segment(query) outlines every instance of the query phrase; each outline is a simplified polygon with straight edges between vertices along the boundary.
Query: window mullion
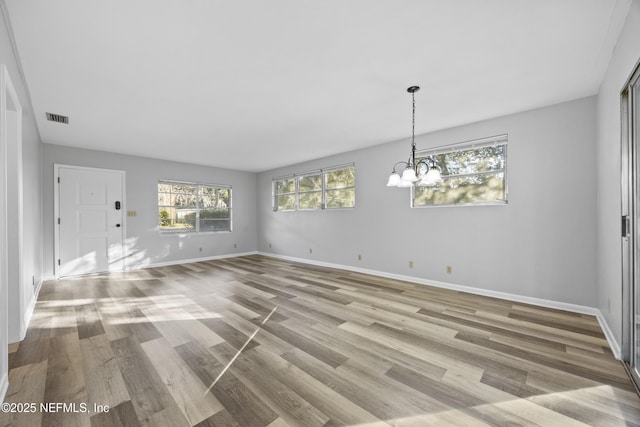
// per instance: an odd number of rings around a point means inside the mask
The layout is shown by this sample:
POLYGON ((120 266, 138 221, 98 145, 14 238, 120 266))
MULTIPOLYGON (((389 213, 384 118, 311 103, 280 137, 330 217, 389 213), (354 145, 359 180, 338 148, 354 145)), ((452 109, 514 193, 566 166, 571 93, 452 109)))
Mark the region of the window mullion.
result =
POLYGON ((326 209, 326 171, 323 170, 321 174, 321 183, 322 187, 321 189, 322 193, 321 194, 321 209, 326 209))
POLYGON ((295 199, 295 203, 294 210, 299 210, 299 180, 296 178, 294 178, 295 199))

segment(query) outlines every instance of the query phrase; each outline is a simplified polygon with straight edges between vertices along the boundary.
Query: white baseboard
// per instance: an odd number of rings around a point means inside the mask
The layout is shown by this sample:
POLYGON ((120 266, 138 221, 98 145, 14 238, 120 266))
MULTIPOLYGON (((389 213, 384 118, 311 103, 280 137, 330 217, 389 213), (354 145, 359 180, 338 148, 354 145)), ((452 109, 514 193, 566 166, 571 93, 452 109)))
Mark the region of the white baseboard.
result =
POLYGON ((155 263, 151 263, 146 265, 134 266, 134 268, 129 268, 130 270, 139 269, 151 268, 183 264, 200 262, 214 260, 239 257, 258 254, 257 250, 251 252, 237 253, 220 255, 197 258, 176 260, 155 263))
MULTIPOLYGON (((183 259, 160 262, 146 263, 135 264, 126 267, 124 271, 131 271, 141 269, 151 268, 199 262, 238 257, 258 254, 257 250, 250 252, 236 253, 219 255, 196 258, 188 259, 183 259)), ((52 276, 44 276, 42 281, 54 281, 60 279, 54 275, 52 276)))
POLYGON ((258 252, 258 254, 269 257, 314 265, 351 271, 420 284, 485 296, 550 308, 582 314, 592 315, 597 319, 601 327, 609 345, 616 359, 620 360, 621 356, 621 352, 620 347, 615 338, 602 314, 598 308, 561 302, 551 300, 508 293, 443 282, 425 279, 413 276, 402 275, 381 271, 319 261, 262 252, 258 252))
POLYGON ((622 360, 621 348, 609 326, 608 323, 602 314, 600 310, 596 310, 598 311, 596 317, 605 336, 608 342, 610 348, 614 356, 618 360, 622 360))
POLYGON ((35 309, 41 287, 42 287, 43 282, 41 279, 35 288, 33 296, 27 307, 23 316, 22 322, 20 330, 20 337, 19 341, 21 341, 25 338, 33 313, 35 309))
POLYGON ((0 403, 5 401, 4 400, 5 396, 8 389, 8 374, 6 373, 2 373, 2 377, 0 379, 0 403))
POLYGON ((31 299, 25 309, 20 322, 19 329, 16 337, 13 332, 9 334, 9 342, 12 343, 19 342, 24 340, 34 311, 35 309, 38 297, 43 281, 39 281, 39 282, 35 288, 34 293, 31 299))

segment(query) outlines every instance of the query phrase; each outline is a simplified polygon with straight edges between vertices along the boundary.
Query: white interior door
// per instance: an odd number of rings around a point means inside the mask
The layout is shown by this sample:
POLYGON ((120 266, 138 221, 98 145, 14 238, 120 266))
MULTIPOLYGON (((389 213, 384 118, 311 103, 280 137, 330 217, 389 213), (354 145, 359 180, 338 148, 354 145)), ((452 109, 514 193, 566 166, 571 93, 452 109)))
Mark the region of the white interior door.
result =
POLYGON ((59 166, 57 170, 58 174, 58 216, 59 242, 57 276, 65 276, 124 270, 124 230, 123 217, 124 206, 123 195, 124 171, 119 171, 59 166))

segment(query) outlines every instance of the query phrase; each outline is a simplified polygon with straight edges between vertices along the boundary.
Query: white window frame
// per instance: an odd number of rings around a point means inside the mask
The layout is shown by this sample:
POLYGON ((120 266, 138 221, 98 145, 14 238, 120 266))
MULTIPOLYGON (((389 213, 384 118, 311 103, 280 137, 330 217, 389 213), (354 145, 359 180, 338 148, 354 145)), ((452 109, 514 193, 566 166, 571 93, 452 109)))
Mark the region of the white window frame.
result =
POLYGON ((158 199, 157 203, 158 215, 158 229, 161 234, 173 235, 178 234, 200 234, 223 233, 231 233, 233 230, 233 191, 231 185, 219 184, 215 184, 196 182, 185 181, 166 179, 159 179, 157 183, 156 195, 160 194, 159 187, 160 184, 195 186, 196 188, 195 222, 195 226, 193 230, 181 229, 173 230, 161 229, 159 212, 162 207, 172 207, 169 205, 160 205, 158 199), (225 189, 229 191, 229 205, 227 208, 229 215, 229 230, 219 230, 221 231, 212 230, 200 231, 200 210, 206 210, 206 208, 199 206, 198 196, 200 193, 200 187, 207 187, 217 189, 225 189))
POLYGON ((295 205, 297 210, 304 211, 308 211, 324 209, 325 203, 324 176, 323 170, 317 170, 315 171, 311 171, 295 176, 295 205), (311 194, 313 193, 320 193, 320 206, 313 208, 305 208, 301 207, 300 200, 300 196, 304 194, 311 194), (301 190, 300 183, 301 178, 310 177, 312 176, 316 176, 320 178, 321 186, 319 190, 301 190))
POLYGON ((500 171, 491 171, 463 174, 456 175, 442 176, 443 180, 449 177, 459 177, 482 176, 502 172, 503 176, 504 190, 504 199, 492 201, 481 201, 462 203, 434 204, 416 205, 415 201, 416 191, 412 186, 410 193, 410 206, 414 208, 426 208, 441 207, 464 206, 508 205, 508 176, 507 172, 508 164, 508 134, 502 134, 494 136, 468 141, 453 144, 420 151, 416 153, 416 159, 435 156, 448 153, 501 145, 505 145, 504 154, 504 168, 500 171))
POLYGON ((347 165, 342 165, 329 168, 323 169, 322 179, 323 189, 323 209, 333 210, 340 209, 351 209, 355 208, 356 204, 355 183, 355 164, 351 164, 347 165), (348 189, 354 189, 354 205, 346 207, 327 207, 327 193, 332 191, 343 190, 348 189), (347 169, 352 167, 354 170, 354 183, 352 186, 338 187, 333 187, 331 188, 327 187, 327 174, 339 170, 347 169))
POLYGON ((272 179, 272 207, 273 211, 284 212, 288 212, 297 210, 297 180, 295 175, 291 174, 272 179), (294 199, 294 205, 292 209, 278 209, 277 196, 283 196, 287 195, 293 195, 294 199), (293 180, 294 184, 294 188, 293 192, 289 192, 279 193, 276 192, 276 183, 280 181, 290 180, 289 179, 293 180))
POLYGON ((355 198, 355 177, 353 186, 331 188, 327 188, 326 177, 329 173, 339 170, 353 168, 355 174, 355 163, 349 163, 347 164, 339 165, 321 169, 312 170, 301 173, 290 174, 278 177, 272 179, 272 211, 277 212, 306 211, 327 210, 352 209, 356 207, 355 198), (354 191, 354 202, 353 206, 343 207, 327 207, 327 192, 337 190, 350 189, 351 187, 354 191), (310 193, 322 191, 320 207, 315 208, 300 208, 300 194, 310 193), (314 175, 321 176, 322 190, 300 191, 299 180, 301 178, 314 175), (295 195, 294 209, 278 209, 278 203, 277 198, 284 195, 295 195), (285 193, 277 193, 276 188, 278 182, 291 179, 294 179, 294 191, 285 193))

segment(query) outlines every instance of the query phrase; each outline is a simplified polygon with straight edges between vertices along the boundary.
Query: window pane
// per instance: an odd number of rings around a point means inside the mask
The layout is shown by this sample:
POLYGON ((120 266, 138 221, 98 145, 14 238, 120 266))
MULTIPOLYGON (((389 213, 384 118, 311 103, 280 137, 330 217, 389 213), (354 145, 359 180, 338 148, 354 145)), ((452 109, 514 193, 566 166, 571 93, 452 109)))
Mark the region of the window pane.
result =
POLYGON ((196 187, 194 186, 172 184, 162 183, 158 183, 158 204, 162 206, 188 206, 195 207, 196 201, 196 187))
POLYGON ((355 188, 344 188, 346 189, 330 190, 326 190, 326 209, 337 208, 346 208, 355 206, 355 188))
POLYGON ((453 177, 449 178, 443 177, 443 182, 435 186, 415 186, 414 206, 420 206, 475 203, 487 203, 506 202, 505 192, 504 173, 500 173, 461 177, 453 177))
POLYGON ((317 175, 310 175, 302 176, 298 177, 298 191, 301 192, 307 191, 322 190, 322 178, 320 174, 317 175))
POLYGON ((230 231, 230 210, 226 209, 202 209, 200 212, 200 231, 230 231))
POLYGON ((170 230, 173 223, 172 219, 173 217, 171 213, 176 209, 168 207, 159 207, 159 224, 161 230, 170 230))
POLYGON ((175 206, 192 207, 196 207, 196 195, 189 193, 172 193, 171 196, 171 204, 175 206))
MULTIPOLYGON (((506 143, 500 145, 483 147, 474 149, 469 149, 440 154, 433 156, 426 156, 430 159, 435 160, 443 176, 470 174, 495 171, 504 171, 505 163, 506 143)), ((419 159, 424 159, 424 156, 419 159)))
POLYGON ((280 180, 275 181, 275 191, 274 189, 275 194, 292 193, 296 192, 295 191, 295 182, 294 178, 290 178, 286 179, 280 180))
POLYGON ((168 193, 160 193, 159 191, 158 196, 158 205, 161 206, 168 206, 172 205, 171 200, 171 195, 168 193))
POLYGON ((207 219, 200 221, 200 232, 212 232, 231 231, 231 219, 207 219))
POLYGON ((195 231, 195 220, 196 214, 194 209, 180 209, 169 207, 165 208, 161 207, 159 211, 160 229, 167 231, 189 231, 187 232, 195 231))
POLYGON ((322 193, 322 191, 315 192, 299 193, 299 209, 303 210, 316 209, 320 209, 322 200, 322 193))
POLYGON ((201 188, 199 200, 200 207, 207 208, 216 208, 225 209, 229 207, 230 203, 230 189, 224 188, 207 187, 203 186, 201 188))
POLYGON ((171 192, 172 185, 167 183, 158 183, 158 192, 164 192, 168 193, 171 192))
POLYGON ((197 186, 196 185, 184 184, 171 184, 171 188, 172 186, 171 192, 176 193, 195 194, 197 190, 197 186))
POLYGON ((294 210, 295 208, 295 195, 293 194, 287 194, 289 195, 284 195, 276 196, 276 209, 280 211, 283 210, 294 210))
POLYGON ((353 187, 355 184, 355 167, 347 167, 349 168, 335 170, 331 171, 325 173, 325 181, 327 189, 336 188, 353 187))

